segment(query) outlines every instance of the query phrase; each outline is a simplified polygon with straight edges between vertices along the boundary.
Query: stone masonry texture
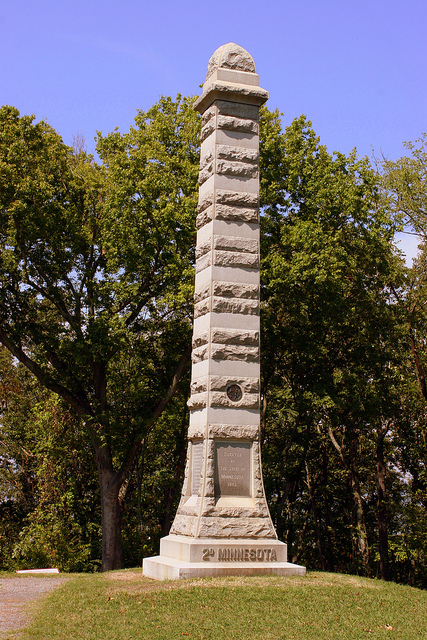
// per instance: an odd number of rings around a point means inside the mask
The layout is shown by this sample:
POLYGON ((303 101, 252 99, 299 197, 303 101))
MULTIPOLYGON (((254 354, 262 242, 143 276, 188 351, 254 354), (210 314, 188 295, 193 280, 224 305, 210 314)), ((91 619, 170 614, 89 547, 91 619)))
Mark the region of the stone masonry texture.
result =
POLYGON ((170 533, 195 538, 226 539, 275 539, 276 535, 270 517, 263 488, 259 444, 260 371, 259 360, 259 268, 259 108, 269 96, 259 85, 253 58, 240 46, 229 44, 217 50, 210 60, 203 93, 194 106, 202 115, 197 228, 195 301, 190 408, 189 444, 182 498, 170 533))

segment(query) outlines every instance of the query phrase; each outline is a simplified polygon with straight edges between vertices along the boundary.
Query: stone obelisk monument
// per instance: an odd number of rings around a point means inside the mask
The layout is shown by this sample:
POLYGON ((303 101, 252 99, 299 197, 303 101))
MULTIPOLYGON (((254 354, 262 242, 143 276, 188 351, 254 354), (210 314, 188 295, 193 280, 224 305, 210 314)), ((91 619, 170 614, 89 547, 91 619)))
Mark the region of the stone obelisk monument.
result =
POLYGON ((231 43, 218 48, 210 59, 202 95, 193 106, 202 114, 201 150, 197 228, 195 297, 189 439, 186 469, 181 500, 170 534, 161 540, 160 556, 143 560, 143 571, 146 576, 161 579, 222 575, 281 574, 305 574, 305 568, 287 562, 287 545, 278 541, 270 516, 263 487, 259 441, 260 419, 260 330, 259 299, 260 277, 259 230, 259 108, 268 99, 268 92, 261 88, 253 59, 245 49, 231 43))

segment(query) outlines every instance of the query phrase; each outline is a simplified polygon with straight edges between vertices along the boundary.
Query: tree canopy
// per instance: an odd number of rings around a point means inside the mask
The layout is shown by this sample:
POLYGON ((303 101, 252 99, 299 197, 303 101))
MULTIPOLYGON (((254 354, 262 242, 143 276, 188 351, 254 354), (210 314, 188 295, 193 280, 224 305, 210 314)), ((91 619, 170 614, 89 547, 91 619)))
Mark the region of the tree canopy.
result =
MULTIPOLYGON (((81 148, 69 149, 52 128, 7 106, 0 109, 0 335, 0 374, 1 396, 0 507, 5 523, 0 533, 15 564, 53 562, 68 570, 97 568, 99 553, 99 514, 102 522, 102 569, 114 569, 122 564, 122 539, 128 565, 140 562, 140 553, 154 553, 159 536, 167 534, 179 495, 185 460, 189 361, 191 349, 195 236, 200 119, 192 109, 193 98, 163 98, 147 112, 139 112, 130 131, 98 135, 98 162, 81 148)), ((408 148, 412 155, 376 170, 366 158, 327 152, 304 115, 283 129, 280 114, 263 108, 260 117, 262 389, 262 431, 264 482, 278 537, 288 543, 289 558, 313 568, 363 573, 425 586, 426 432, 425 418, 426 382, 425 251, 412 270, 406 269, 392 239, 400 224, 411 223, 415 232, 425 235, 425 138, 408 148)))
POLYGON ((82 417, 96 454, 101 490, 103 530, 103 565, 106 570, 120 566, 120 504, 129 474, 142 439, 178 388, 190 355, 191 303, 198 150, 198 119, 190 107, 192 100, 179 98, 175 101, 165 98, 146 113, 140 112, 130 133, 99 136, 98 151, 103 164, 99 165, 83 152, 73 153, 50 126, 21 115, 11 106, 0 110, 0 339, 6 348, 36 376, 40 383, 63 398, 82 417))

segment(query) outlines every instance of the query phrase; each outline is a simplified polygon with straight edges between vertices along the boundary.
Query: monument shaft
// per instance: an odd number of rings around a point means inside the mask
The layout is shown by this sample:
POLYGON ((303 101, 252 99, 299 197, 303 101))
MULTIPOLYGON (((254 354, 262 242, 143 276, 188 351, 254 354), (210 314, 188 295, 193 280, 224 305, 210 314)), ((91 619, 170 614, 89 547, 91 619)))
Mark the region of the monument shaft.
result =
MULTIPOLYGON (((260 537, 277 538, 269 515, 263 489, 259 445, 260 410, 259 403, 260 379, 259 349, 260 322, 259 311, 260 265, 259 242, 259 107, 268 97, 268 93, 258 87, 258 77, 252 59, 244 60, 242 55, 241 70, 218 67, 211 69, 204 87, 204 93, 194 107, 202 113, 201 151, 197 227, 195 298, 188 462, 182 498, 171 533, 199 538, 260 537)), ((234 63, 228 59, 239 55, 235 48, 221 51, 222 62, 234 63)))
POLYGON ((197 228, 195 299, 190 407, 189 443, 185 476, 180 504, 169 536, 162 539, 160 557, 144 559, 144 574, 158 579, 207 575, 228 575, 262 573, 304 573, 306 569, 287 563, 286 545, 278 541, 270 516, 263 487, 260 454, 260 272, 259 229, 259 107, 268 99, 268 93, 259 87, 254 61, 248 52, 233 43, 218 49, 211 58, 203 93, 194 106, 202 115, 201 150, 197 228))

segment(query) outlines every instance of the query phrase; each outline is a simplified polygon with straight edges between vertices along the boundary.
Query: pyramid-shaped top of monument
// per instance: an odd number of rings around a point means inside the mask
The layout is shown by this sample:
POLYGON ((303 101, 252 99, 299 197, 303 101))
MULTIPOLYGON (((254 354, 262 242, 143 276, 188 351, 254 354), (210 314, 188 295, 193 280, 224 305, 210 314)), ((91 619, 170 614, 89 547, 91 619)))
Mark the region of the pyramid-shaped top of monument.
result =
POLYGON ((223 68, 252 73, 256 73, 255 63, 251 55, 242 47, 234 43, 228 43, 218 48, 211 57, 208 64, 206 80, 213 74, 216 69, 223 68))

